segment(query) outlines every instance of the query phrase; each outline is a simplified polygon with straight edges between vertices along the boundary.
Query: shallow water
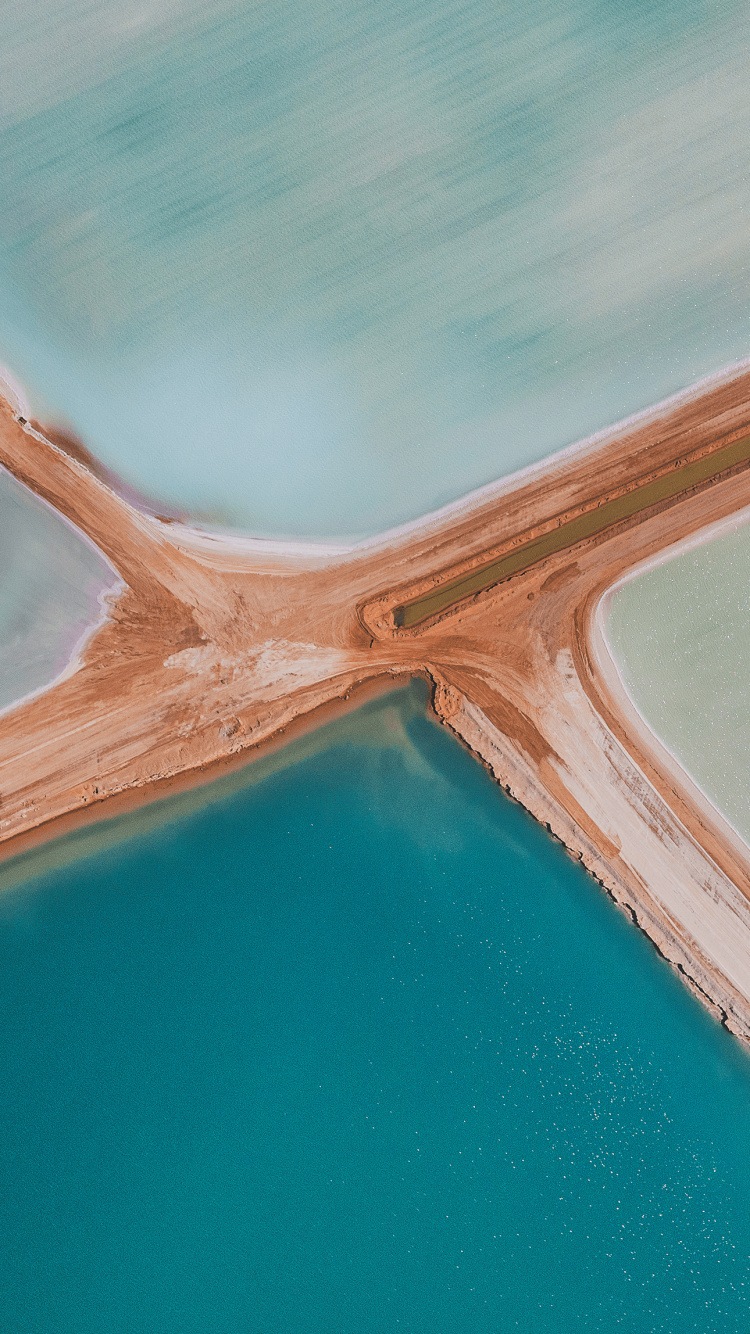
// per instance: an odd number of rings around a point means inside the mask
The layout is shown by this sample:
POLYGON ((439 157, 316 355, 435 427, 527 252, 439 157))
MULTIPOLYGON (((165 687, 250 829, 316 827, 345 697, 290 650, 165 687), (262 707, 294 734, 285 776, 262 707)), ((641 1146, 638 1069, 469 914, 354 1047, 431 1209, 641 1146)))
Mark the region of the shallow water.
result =
POLYGON ((0 710, 48 684, 66 668, 88 630, 102 617, 101 597, 107 589, 116 587, 119 579, 105 558, 82 535, 6 472, 0 468, 0 710))
POLYGON ((39 412, 70 423, 101 458, 156 498, 260 533, 359 534, 403 521, 610 423, 749 351, 747 235, 750 99, 746 74, 747 10, 737 3, 601 4, 572 0, 522 6, 478 0, 402 0, 364 7, 349 0, 274 3, 146 6, 133 0, 14 0, 5 7, 0 87, 4 205, 0 219, 0 356, 26 383, 39 412))
POLYGON ((5 1018, 0 1039, 3 1092, 3 1277, 0 1322, 8 1334, 199 1334, 244 1331, 460 1334, 517 1330, 739 1331, 747 1327, 750 1238, 750 1060, 699 1006, 596 885, 424 712, 424 694, 415 689, 375 703, 234 780, 50 848, 1 873, 0 956, 5 1018))
POLYGON ((750 658, 750 525, 746 522, 725 534, 672 558, 623 585, 612 599, 606 622, 607 636, 629 693, 649 725, 743 837, 750 844, 750 695, 748 691, 748 662, 750 658))

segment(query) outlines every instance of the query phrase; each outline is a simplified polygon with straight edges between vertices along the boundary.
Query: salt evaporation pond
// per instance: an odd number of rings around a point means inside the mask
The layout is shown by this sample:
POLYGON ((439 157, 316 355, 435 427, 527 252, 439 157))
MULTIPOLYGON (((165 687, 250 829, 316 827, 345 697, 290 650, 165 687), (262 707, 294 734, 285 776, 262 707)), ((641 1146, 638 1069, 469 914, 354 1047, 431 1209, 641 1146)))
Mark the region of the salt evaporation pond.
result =
POLYGON ((750 350, 748 238, 750 103, 745 54, 750 22, 746 5, 688 0, 603 6, 586 0, 547 0, 520 6, 489 0, 385 0, 377 6, 334 0, 143 4, 129 0, 13 0, 4 7, 0 89, 4 205, 0 219, 0 356, 26 384, 39 414, 70 425, 105 462, 159 501, 261 533, 331 536, 371 532, 415 516, 651 403, 750 350))
POLYGON ((629 694, 648 724, 745 840, 750 844, 750 695, 748 689, 748 663, 750 659, 750 525, 746 519, 730 531, 672 557, 623 584, 612 597, 606 613, 606 634, 629 694))
POLYGON ((0 710, 49 684, 68 666, 88 632, 101 620, 103 613, 102 596, 120 583, 117 575, 105 557, 72 526, 0 468, 0 710))
POLYGON ((47 848, 2 871, 0 969, 3 980, 2 1286, 0 1324, 11 1334, 237 1334, 387 1334, 494 1334, 507 1330, 729 1331, 747 1326, 750 1232, 750 1062, 585 873, 424 712, 424 691, 414 688, 373 704, 231 780, 47 848))

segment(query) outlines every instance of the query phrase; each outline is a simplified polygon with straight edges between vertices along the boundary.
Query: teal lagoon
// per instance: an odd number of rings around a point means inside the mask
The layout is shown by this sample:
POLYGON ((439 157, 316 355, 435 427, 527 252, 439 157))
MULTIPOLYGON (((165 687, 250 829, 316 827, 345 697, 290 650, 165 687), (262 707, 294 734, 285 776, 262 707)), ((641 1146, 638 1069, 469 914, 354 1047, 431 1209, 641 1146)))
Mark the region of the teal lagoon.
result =
POLYGON ((424 692, 416 687, 373 704, 230 781, 49 846, 4 869, 0 902, 3 1255, 0 1325, 7 1334, 235 1334, 239 1330, 293 1334, 496 1334, 500 1331, 740 1331, 747 1328, 750 1259, 750 1059, 698 1004, 599 888, 425 713, 424 692))
POLYGON ((303 9, 287 0, 146 5, 136 0, 9 0, 0 55, 0 165, 5 195, 0 220, 0 356, 27 387, 36 414, 74 429, 101 459, 160 503, 258 533, 324 537, 367 534, 412 518, 602 428, 750 352, 748 236, 750 108, 746 63, 749 12, 738 0, 603 4, 588 0, 547 0, 520 6, 494 0, 310 1, 303 9))

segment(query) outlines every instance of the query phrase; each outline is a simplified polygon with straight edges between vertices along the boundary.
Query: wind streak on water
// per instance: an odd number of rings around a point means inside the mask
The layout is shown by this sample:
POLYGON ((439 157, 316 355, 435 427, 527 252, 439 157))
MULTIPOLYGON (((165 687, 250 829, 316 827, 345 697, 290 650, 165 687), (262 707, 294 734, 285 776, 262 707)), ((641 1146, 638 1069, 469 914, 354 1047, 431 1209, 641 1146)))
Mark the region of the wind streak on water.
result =
POLYGON ((104 460, 157 498, 265 533, 356 534, 399 522, 564 445, 748 352, 747 173, 750 118, 746 72, 747 11, 736 3, 603 6, 574 0, 524 5, 403 0, 371 6, 328 0, 214 6, 59 3, 10 4, 4 51, 2 173, 7 203, 0 219, 1 352, 28 385, 40 411, 68 421, 104 460))

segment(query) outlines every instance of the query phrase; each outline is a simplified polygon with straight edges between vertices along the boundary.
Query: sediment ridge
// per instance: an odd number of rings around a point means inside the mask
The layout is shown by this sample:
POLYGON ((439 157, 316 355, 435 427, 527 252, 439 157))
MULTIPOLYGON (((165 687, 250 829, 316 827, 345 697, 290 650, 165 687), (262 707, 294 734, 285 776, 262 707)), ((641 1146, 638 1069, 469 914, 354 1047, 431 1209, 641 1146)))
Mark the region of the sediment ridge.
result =
POLYGON ((0 462, 100 546, 126 586, 68 678, 0 717, 0 851, 7 857, 74 824, 162 795, 177 785, 204 781, 222 766, 241 764, 392 680, 419 674, 433 681, 435 712, 507 790, 562 840, 638 923, 703 1001, 737 1035, 750 1042, 750 850, 657 742, 627 699, 599 628, 597 610, 609 587, 635 566, 750 504, 750 371, 716 379, 613 430, 391 535, 334 554, 237 541, 149 515, 37 428, 0 403, 0 462))

